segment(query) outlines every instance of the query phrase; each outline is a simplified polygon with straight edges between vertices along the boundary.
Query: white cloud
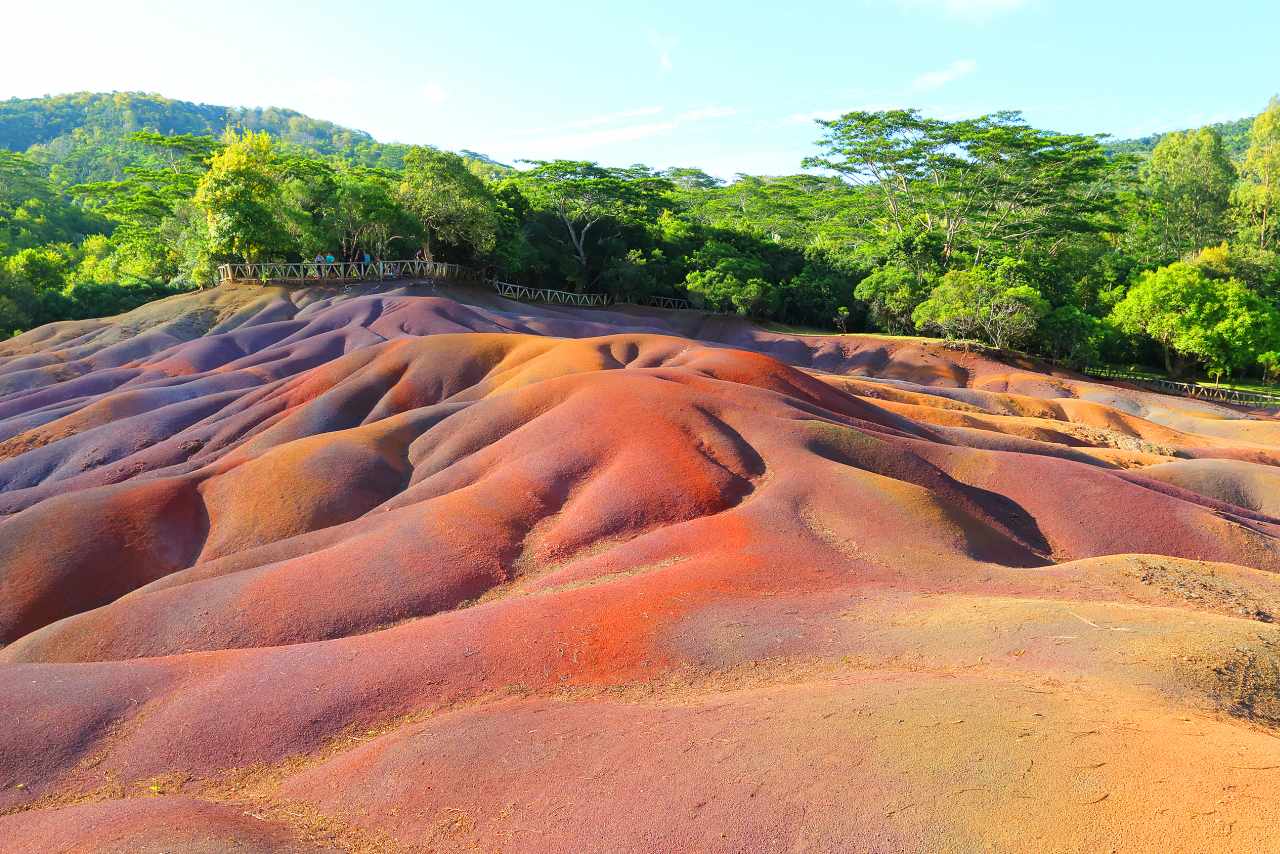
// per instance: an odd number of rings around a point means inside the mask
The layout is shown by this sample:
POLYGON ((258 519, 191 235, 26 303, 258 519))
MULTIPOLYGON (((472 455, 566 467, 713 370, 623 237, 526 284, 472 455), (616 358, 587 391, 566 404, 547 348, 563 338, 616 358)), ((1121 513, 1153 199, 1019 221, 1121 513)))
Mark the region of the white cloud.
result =
POLYGON ((442 85, 436 82, 429 82, 423 85, 420 93, 423 99, 429 104, 433 106, 438 106, 444 102, 448 97, 448 93, 442 85))
POLYGON ((973 59, 956 60, 945 68, 923 73, 916 77, 912 84, 912 89, 917 92, 937 89, 972 73, 977 70, 977 64, 973 59))
POLYGON ((1027 5, 1028 0, 894 0, 899 6, 909 9, 940 12, 954 18, 981 21, 1002 13, 1013 12, 1027 5))
POLYGON ((738 114, 737 108, 721 106, 709 106, 705 107, 692 109, 679 114, 678 120, 686 122, 692 122, 732 117, 738 114))

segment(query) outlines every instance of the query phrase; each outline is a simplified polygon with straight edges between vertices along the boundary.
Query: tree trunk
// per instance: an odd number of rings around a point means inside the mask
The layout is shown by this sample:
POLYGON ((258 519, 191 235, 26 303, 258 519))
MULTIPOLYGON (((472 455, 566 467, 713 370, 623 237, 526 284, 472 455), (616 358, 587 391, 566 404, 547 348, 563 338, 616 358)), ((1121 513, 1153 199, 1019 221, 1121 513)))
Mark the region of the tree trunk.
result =
POLYGON ((1165 344, 1164 349, 1165 364, 1166 370, 1171 379, 1181 379, 1195 363, 1177 354, 1169 345, 1165 344))
POLYGON ((581 269, 581 277, 578 289, 578 292, 582 292, 590 287, 590 280, 588 262, 585 252, 582 248, 578 248, 578 259, 581 269))
POLYGON ((576 292, 580 293, 591 287, 591 278, 589 272, 589 264, 585 247, 586 235, 595 222, 587 222, 580 231, 575 232, 570 223, 566 223, 575 251, 576 258, 581 268, 581 278, 576 292))

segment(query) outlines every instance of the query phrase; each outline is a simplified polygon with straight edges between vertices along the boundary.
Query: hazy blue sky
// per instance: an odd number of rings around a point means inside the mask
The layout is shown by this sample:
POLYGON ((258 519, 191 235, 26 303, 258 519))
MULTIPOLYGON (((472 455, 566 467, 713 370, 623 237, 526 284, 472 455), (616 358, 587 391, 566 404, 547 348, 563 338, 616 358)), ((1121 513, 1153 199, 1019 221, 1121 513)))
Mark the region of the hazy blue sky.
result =
POLYGON ((1280 1, 1107 0, 841 0, 837 2, 577 2, 410 2, 406 0, 319 1, 298 12, 273 2, 46 2, 10 4, 2 14, 7 31, 0 57, 0 98, 92 90, 142 90, 208 103, 287 107, 371 132, 379 139, 482 151, 500 159, 580 156, 612 164, 697 165, 719 174, 795 171, 817 135, 811 118, 850 110, 914 105, 943 118, 1021 108, 1033 124, 1062 130, 1131 136, 1253 114, 1280 90, 1280 1))

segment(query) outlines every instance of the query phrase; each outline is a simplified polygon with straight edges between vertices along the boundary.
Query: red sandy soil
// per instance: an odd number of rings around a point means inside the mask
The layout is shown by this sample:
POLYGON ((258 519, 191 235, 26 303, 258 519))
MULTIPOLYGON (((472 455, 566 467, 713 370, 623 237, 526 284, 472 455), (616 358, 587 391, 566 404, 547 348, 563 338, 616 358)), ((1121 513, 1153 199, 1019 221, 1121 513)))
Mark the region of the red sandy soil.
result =
POLYGON ((0 345, 0 852, 507 851, 955 851, 1280 851, 1280 419, 1101 383, 915 339, 775 335, 731 318, 633 308, 577 310, 519 305, 471 291, 277 289, 237 286, 163 300, 117 318, 50 325, 0 345))

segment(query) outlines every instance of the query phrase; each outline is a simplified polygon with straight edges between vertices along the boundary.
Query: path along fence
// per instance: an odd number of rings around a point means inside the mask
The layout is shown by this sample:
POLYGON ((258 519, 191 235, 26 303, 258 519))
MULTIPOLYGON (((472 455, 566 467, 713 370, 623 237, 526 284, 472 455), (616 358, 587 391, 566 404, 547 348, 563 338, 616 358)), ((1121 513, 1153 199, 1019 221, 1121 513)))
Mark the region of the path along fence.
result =
MULTIPOLYGON (((425 260, 350 262, 298 262, 232 263, 220 265, 219 272, 221 282, 248 282, 264 284, 344 284, 377 281, 426 279, 467 282, 486 282, 480 271, 459 265, 425 260)), ((530 287, 491 280, 490 284, 500 296, 521 301, 603 308, 614 301, 610 295, 602 293, 579 293, 530 287)), ((674 310, 696 310, 687 299, 651 295, 634 304, 674 310)))
POLYGON ((1106 368, 1086 367, 1079 372, 1091 377, 1106 379, 1115 379, 1167 393, 1193 398, 1244 406, 1280 409, 1280 394, 1244 391, 1232 388, 1181 382, 1106 368))

